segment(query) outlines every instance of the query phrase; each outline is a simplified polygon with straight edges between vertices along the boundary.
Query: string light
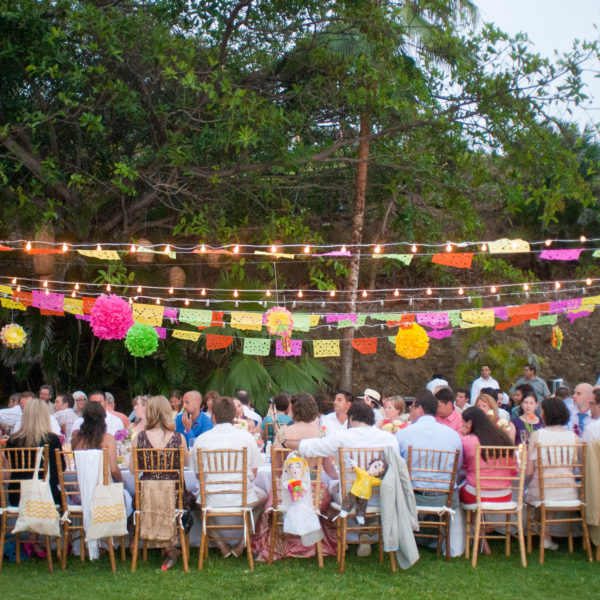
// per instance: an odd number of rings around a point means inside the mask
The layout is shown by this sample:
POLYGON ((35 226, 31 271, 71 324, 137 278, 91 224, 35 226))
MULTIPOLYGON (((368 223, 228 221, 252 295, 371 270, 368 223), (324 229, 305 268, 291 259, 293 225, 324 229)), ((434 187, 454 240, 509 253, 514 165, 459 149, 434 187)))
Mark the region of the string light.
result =
POLYGON ((168 291, 169 294, 173 294, 174 292, 174 288, 172 287, 170 287, 168 291))
POLYGON ((365 290, 363 290, 362 295, 363 298, 366 298, 367 296, 367 291, 365 290))
POLYGON ((171 248, 169 244, 167 244, 164 250, 165 254, 169 254, 171 252, 171 248))
POLYGON ((481 250, 482 252, 486 252, 488 248, 486 243, 483 243, 481 246, 481 250))
POLYGON ((345 254, 347 251, 347 249, 345 245, 344 244, 341 248, 341 252, 345 254))
POLYGON ((47 288, 48 286, 48 280, 44 280, 43 285, 44 288, 47 288))
POLYGON ((299 290, 298 293, 298 298, 303 298, 303 294, 304 295, 302 290, 299 290))
POLYGON ((240 252, 240 248, 239 245, 236 244, 233 250, 234 253, 237 254, 240 252))
POLYGON ((134 245, 136 244, 132 244, 130 248, 130 252, 135 253, 137 250, 136 246, 134 245))
POLYGON ((75 298, 76 296, 76 292, 73 290, 71 294, 71 297, 75 298))
POLYGON ((138 286, 136 290, 138 294, 141 294, 143 289, 141 285, 139 286, 138 286))
POLYGON ((77 290, 81 289, 80 288, 80 284, 78 282, 76 283, 75 284, 74 289, 77 290))
POLYGON ((546 247, 548 247, 552 244, 552 240, 550 239, 546 239, 545 242, 544 241, 546 247))
POLYGON ((19 292, 21 291, 21 286, 19 286, 21 285, 17 286, 16 291, 19 292))
POLYGON ((528 290, 529 292, 530 287, 528 283, 524 283, 526 284, 523 284, 523 290, 527 292, 528 290))
POLYGON ((557 290, 561 288, 561 283, 558 281, 556 281, 554 285, 555 289, 557 290))
POLYGON ((494 285, 492 285, 490 289, 491 293, 494 294, 496 293, 496 286, 494 285))
POLYGON ((411 247, 411 251, 412 253, 416 253, 417 251, 417 246, 413 243, 411 247))
POLYGON ((329 294, 331 298, 335 297, 336 294, 335 290, 331 289, 329 294))
POLYGON ((131 298, 130 297, 128 301, 131 306, 133 303, 133 299, 131 298))
POLYGON ((236 298, 238 298, 239 294, 237 289, 235 289, 233 293, 233 296, 236 298))
POLYGON ((111 291, 111 285, 109 282, 106 286, 106 291, 109 292, 111 291))
POLYGON ((277 251, 277 247, 274 245, 272 245, 270 249, 271 254, 272 253, 276 253, 277 251))
POLYGON ((204 253, 206 252, 206 248, 204 244, 203 243, 200 249, 200 252, 203 253, 204 253))
POLYGON ((267 290, 266 292, 266 296, 269 297, 271 297, 271 290, 267 290))
POLYGON ((309 247, 308 245, 304 247, 304 252, 305 254, 309 254, 310 252, 310 245, 309 247))
POLYGON ((430 296, 432 295, 432 291, 431 288, 428 287, 426 291, 426 294, 430 296))
POLYGON ((15 276, 11 281, 11 282, 14 286, 17 282, 17 278, 15 276))
POLYGON ((375 246, 374 251, 375 254, 380 254, 381 252, 381 247, 379 244, 375 246))
POLYGON ((397 297, 401 296, 400 295, 400 293, 398 289, 397 288, 394 292, 394 296, 397 297))
POLYGON ((448 252, 452 252, 453 247, 452 246, 452 245, 449 241, 446 246, 446 251, 448 252))
POLYGON ((66 243, 63 243, 62 246, 62 252, 66 252, 68 251, 68 247, 66 243))
POLYGON ((206 292, 205 288, 202 288, 201 293, 202 296, 206 296, 206 292))
POLYGON ((458 291, 458 294, 462 296, 463 294, 464 296, 464 291, 463 287, 460 287, 458 291))
POLYGON ((586 236, 585 235, 581 235, 580 238, 579 237, 581 243, 585 243, 587 240, 586 236))
POLYGON ((189 299, 185 299, 184 304, 187 306, 189 306, 190 303, 189 299))
POLYGON ((102 250, 102 246, 99 244, 97 244, 97 248, 96 248, 98 252, 101 252, 102 250))
POLYGON ((592 279, 588 277, 586 280, 586 285, 590 286, 592 283, 592 279))
POLYGON ((159 305, 161 304, 160 298, 156 298, 156 304, 159 305))
POLYGON ((31 250, 32 246, 30 241, 28 241, 26 245, 26 249, 27 251, 31 250))
POLYGON ((49 291, 47 288, 45 291, 45 295, 47 296, 49 295, 49 291))

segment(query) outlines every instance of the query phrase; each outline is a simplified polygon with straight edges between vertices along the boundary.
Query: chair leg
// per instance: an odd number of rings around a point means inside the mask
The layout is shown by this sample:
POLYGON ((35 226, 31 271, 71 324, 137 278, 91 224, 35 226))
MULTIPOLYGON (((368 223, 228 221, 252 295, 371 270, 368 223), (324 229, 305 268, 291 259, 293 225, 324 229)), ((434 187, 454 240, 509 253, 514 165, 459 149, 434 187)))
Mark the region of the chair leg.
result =
POLYGON ((397 573, 396 558, 395 551, 390 551, 392 552, 389 552, 390 557, 391 569, 393 573, 397 573))
POLYGON ((471 536, 471 524, 473 513, 473 511, 467 510, 465 513, 465 558, 468 560, 470 556, 471 536))
POLYGON ((570 554, 573 554, 574 550, 573 543, 572 524, 570 521, 568 524, 568 549, 570 554))
POLYGON ((121 556, 121 560, 124 561, 126 560, 126 536, 121 536, 120 550, 121 556))
POLYGON ((20 557, 21 543, 21 538, 20 533, 17 533, 15 538, 16 544, 16 564, 20 564, 21 560, 20 561, 21 555, 20 557))
POLYGON ((450 515, 446 515, 445 519, 444 532, 446 548, 446 562, 450 562, 451 560, 450 534, 450 515))
POLYGON ((45 541, 46 551, 48 566, 49 573, 53 573, 53 563, 50 536, 45 536, 45 541))
POLYGON ((321 540, 316 543, 316 550, 319 568, 323 568, 324 567, 323 556, 322 546, 322 542, 321 540))
POLYGON ((143 543, 142 556, 143 562, 147 562, 148 560, 148 545, 146 540, 145 539, 143 543))
MULTIPOLYGON (((0 549, 4 549, 5 538, 6 534, 6 515, 2 514, 0 517, 0 549)), ((3 562, 4 554, 3 551, 0 557, 0 571, 1 573, 3 562)))
POLYGON ((268 566, 272 565, 274 553, 276 539, 278 532, 278 514, 276 510, 272 510, 272 516, 271 531, 269 543, 268 566))
POLYGON ((138 514, 138 518, 135 527, 134 540, 132 558, 132 572, 135 572, 137 565, 137 561, 139 549, 139 518, 142 516, 138 514))
POLYGON ((188 551, 185 532, 181 526, 179 529, 180 535, 180 541, 182 557, 184 572, 187 573, 189 572, 188 557, 188 551))
POLYGON ((254 563, 251 546, 251 534, 250 517, 247 511, 244 513, 245 535, 247 541, 246 546, 247 555, 249 563, 250 570, 254 570, 254 563))
POLYGON ((339 574, 343 574, 345 565, 346 544, 347 528, 347 517, 339 519, 341 522, 341 534, 342 532, 340 543, 341 544, 340 549, 339 574))
POLYGON ((511 543, 510 532, 510 516, 507 512, 507 514, 505 514, 505 554, 507 557, 510 556, 510 547, 511 543))
POLYGON ((530 553, 532 552, 532 529, 534 516, 535 512, 533 507, 527 505, 526 509, 527 523, 527 552, 530 553))
POLYGON ((203 570, 203 563, 205 555, 205 547, 208 543, 208 536, 207 532, 203 531, 201 537, 199 552, 198 570, 203 570))
POLYGON ((477 567, 477 562, 479 550, 479 546, 481 526, 481 510, 478 508, 475 515, 474 533, 474 537, 472 553, 472 567, 477 567))
POLYGON ((63 530, 64 540, 62 549, 61 562, 61 569, 66 571, 66 566, 69 543, 70 535, 70 530, 69 523, 65 521, 63 530))
POLYGON ((545 554, 545 548, 544 544, 546 532, 546 510, 545 505, 542 504, 540 508, 540 523, 539 527, 540 531, 540 555, 539 560, 540 564, 544 564, 545 554))
POLYGON ((518 532, 519 546, 521 557, 521 561, 522 567, 527 567, 527 563, 525 547, 525 543, 523 526, 522 517, 522 513, 520 510, 517 514, 517 528, 518 532))
POLYGON ((586 520, 585 509, 586 508, 582 507, 581 512, 582 519, 583 541, 584 547, 586 551, 588 560, 589 562, 593 562, 593 559, 591 541, 589 535, 589 531, 588 526, 586 520))
POLYGON ((110 561, 111 566, 111 570, 116 573, 116 566, 114 548, 114 544, 113 539, 114 538, 110 537, 108 539, 107 537, 108 545, 108 550, 110 561))

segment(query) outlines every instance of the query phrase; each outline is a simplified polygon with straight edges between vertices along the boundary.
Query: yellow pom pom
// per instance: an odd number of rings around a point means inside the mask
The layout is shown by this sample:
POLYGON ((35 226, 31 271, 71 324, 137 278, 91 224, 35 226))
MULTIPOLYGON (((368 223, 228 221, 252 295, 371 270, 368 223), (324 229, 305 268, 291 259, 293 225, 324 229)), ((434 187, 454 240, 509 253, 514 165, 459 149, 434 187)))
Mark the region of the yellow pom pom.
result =
POLYGON ((429 337, 423 327, 415 323, 401 324, 396 337, 396 353, 401 356, 408 359, 415 359, 424 356, 428 350, 429 342, 429 337))

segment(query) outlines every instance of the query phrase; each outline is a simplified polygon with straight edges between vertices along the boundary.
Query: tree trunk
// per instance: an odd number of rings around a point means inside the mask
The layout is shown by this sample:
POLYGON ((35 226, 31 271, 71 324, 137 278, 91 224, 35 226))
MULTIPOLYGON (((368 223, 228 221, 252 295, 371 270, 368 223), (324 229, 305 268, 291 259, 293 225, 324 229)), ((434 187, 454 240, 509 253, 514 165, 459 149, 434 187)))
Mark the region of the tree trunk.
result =
MULTIPOLYGON (((351 245, 353 245, 349 268, 349 273, 346 288, 349 292, 348 313, 356 313, 356 301, 358 293, 360 262, 360 249, 353 246, 362 243, 365 209, 370 141, 369 136, 371 132, 371 122, 370 115, 364 111, 360 116, 359 162, 356 173, 351 245)), ((343 334, 341 350, 341 357, 340 388, 351 392, 352 384, 353 349, 351 342, 354 337, 354 327, 348 327, 343 330, 343 334)))

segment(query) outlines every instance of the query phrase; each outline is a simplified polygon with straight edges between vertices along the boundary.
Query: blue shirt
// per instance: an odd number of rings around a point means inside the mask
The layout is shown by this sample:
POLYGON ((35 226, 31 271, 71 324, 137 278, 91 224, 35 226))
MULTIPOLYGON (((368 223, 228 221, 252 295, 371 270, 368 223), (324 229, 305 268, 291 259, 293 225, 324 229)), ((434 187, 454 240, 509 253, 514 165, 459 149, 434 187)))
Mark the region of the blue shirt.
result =
POLYGON ((190 431, 186 431, 182 421, 183 413, 178 414, 175 419, 175 427, 177 432, 181 433, 185 437, 188 447, 192 445, 194 440, 203 433, 213 428, 212 420, 203 412, 200 412, 199 416, 193 424, 190 431))
MULTIPOLYGON (((423 415, 416 422, 405 428, 397 432, 395 436, 398 443, 401 456, 407 461, 409 447, 433 450, 454 451, 459 450, 459 459, 458 472, 462 465, 462 442, 458 433, 448 426, 437 422, 434 416, 427 415, 423 415)), ((432 482, 432 484, 425 486, 419 481, 419 487, 430 487, 433 489, 445 487, 443 483, 439 485, 432 482)), ((440 475, 440 480, 450 480, 449 476, 440 475)), ((423 473, 422 476, 432 477, 428 475, 423 473)), ((415 470, 415 476, 419 476, 415 470)), ((447 489, 447 482, 445 486, 447 489)))

